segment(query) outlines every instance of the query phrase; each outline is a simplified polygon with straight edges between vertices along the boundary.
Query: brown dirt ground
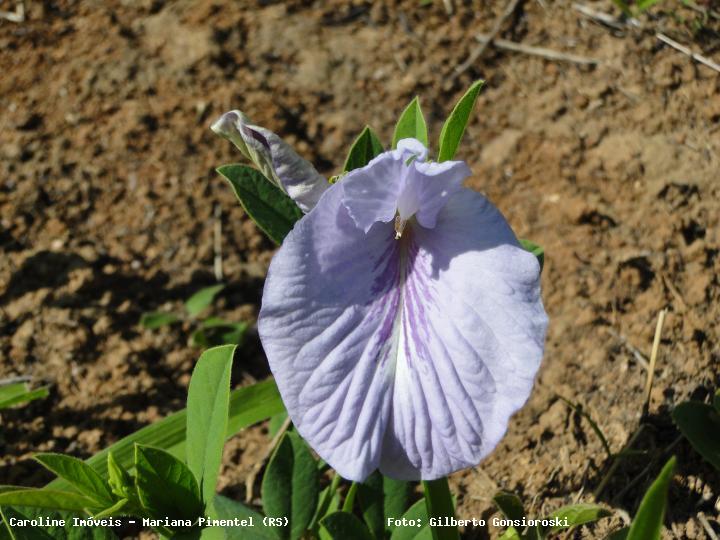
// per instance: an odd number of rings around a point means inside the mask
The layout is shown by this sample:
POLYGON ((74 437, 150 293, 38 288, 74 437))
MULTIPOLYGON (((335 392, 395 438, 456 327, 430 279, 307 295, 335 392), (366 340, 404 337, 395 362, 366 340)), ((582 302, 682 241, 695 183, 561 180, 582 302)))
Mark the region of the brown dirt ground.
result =
MULTIPOLYGON (((641 495, 671 451, 680 459, 671 489, 666 538, 705 539, 698 512, 717 525, 720 478, 678 435, 668 415, 674 404, 689 397, 701 400, 720 384, 719 231, 720 103, 718 74, 659 42, 653 32, 659 28, 699 51, 718 58, 718 22, 667 0, 640 18, 643 29, 610 30, 579 15, 567 1, 525 0, 503 28, 502 38, 602 59, 598 67, 585 67, 490 49, 470 70, 451 81, 453 70, 476 46, 475 33, 489 31, 505 3, 456 2, 451 16, 440 1, 424 7, 416 0, 389 3, 292 1, 288 3, 142 0, 138 2, 28 2, 28 20, 20 24, 0 20, 0 377, 26 375, 53 388, 49 399, 2 413, 0 437, 0 483, 42 484, 49 476, 28 459, 36 451, 61 451, 84 457, 182 406, 197 351, 188 346, 188 324, 150 333, 137 325, 141 313, 164 307, 177 308, 192 291, 213 282, 213 208, 222 208, 224 266, 229 285, 215 312, 227 318, 252 321, 258 310, 263 277, 274 248, 249 221, 213 168, 238 159, 238 153, 208 130, 209 123, 226 109, 238 108, 285 137, 326 174, 336 172, 353 137, 368 122, 388 141, 397 115, 413 95, 420 94, 434 138, 448 109, 474 78, 488 80, 460 153, 474 170, 471 186, 486 193, 502 209, 518 234, 545 246, 544 297, 551 320, 544 363, 530 402, 512 421, 507 437, 483 466, 452 477, 461 517, 487 517, 495 513, 490 498, 498 487, 519 492, 534 517, 570 501, 590 501, 609 464, 598 438, 557 396, 582 404, 600 426, 614 451, 621 450, 642 422, 649 425, 634 447, 650 454, 623 462, 599 500, 617 510, 614 518, 572 534, 572 538, 600 538, 635 510, 641 495), (634 346, 648 356, 659 310, 668 309, 648 417, 641 418, 646 371, 630 350, 634 346)), ((268 442, 262 425, 229 442, 222 481, 224 492, 243 498, 245 477, 268 442)), ((250 337, 235 382, 243 384, 268 374, 258 340, 250 337)), ((465 531, 466 538, 495 538, 497 529, 465 531)), ((600 1, 594 7, 612 12, 612 2, 600 1)))

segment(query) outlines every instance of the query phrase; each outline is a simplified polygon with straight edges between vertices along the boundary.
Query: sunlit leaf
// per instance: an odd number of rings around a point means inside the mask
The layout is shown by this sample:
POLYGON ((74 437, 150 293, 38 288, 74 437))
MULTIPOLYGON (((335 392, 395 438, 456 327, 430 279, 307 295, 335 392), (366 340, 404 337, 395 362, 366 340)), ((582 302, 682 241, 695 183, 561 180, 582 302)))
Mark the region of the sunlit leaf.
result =
POLYGON ((228 180, 241 204, 250 218, 276 243, 280 244, 284 238, 293 227, 294 223, 301 218, 303 214, 293 200, 277 187, 271 183, 257 170, 247 166, 238 164, 220 166, 217 171, 228 180))
POLYGON ((39 463, 59 477, 67 481, 82 494, 94 500, 102 506, 109 506, 113 504, 114 498, 109 485, 94 469, 81 460, 67 455, 48 453, 40 453, 33 456, 39 463))
POLYGON ((673 456, 665 465, 656 479, 651 485, 645 494, 634 518, 627 536, 627 540, 660 540, 667 502, 667 496, 675 465, 676 460, 673 456))
POLYGON ((479 93, 485 81, 475 81, 458 102, 444 124, 440 136, 438 158, 438 162, 448 161, 453 159, 458 148, 475 105, 479 93))
POLYGON ((7 408, 16 405, 47 397, 49 393, 48 387, 44 387, 33 390, 29 390, 25 383, 18 383, 0 386, 0 409, 7 408))
POLYGON ((428 136, 426 123, 423 115, 418 97, 415 97, 406 108, 401 115, 396 125, 392 141, 392 148, 395 149, 399 140, 407 138, 414 138, 420 141, 424 146, 428 147, 428 136))
POLYGON ((224 346, 211 349, 202 354, 195 367, 190 382, 187 401, 187 440, 186 444, 187 464, 200 485, 202 499, 205 503, 214 499, 215 487, 222 459, 223 450, 227 428, 231 370, 235 346, 224 346))
POLYGON ((544 249, 540 246, 529 240, 525 239, 519 239, 520 243, 524 249, 532 253, 537 258, 540 265, 540 269, 542 272, 544 265, 544 249))
POLYGON ((207 287, 200 290, 193 294, 185 303, 185 308, 189 315, 196 316, 205 309, 211 305, 215 297, 225 288, 225 284, 219 284, 213 286, 207 287))
POLYGON ((428 524, 428 513, 425 499, 421 499, 412 505, 402 516, 408 523, 421 525, 419 527, 413 526, 396 526, 392 529, 391 540, 417 540, 419 536, 428 532, 432 535, 431 530, 428 524))
POLYGON ((102 510, 101 505, 86 496, 70 491, 53 490, 45 488, 39 489, 28 488, 26 489, 19 489, 0 493, 0 506, 10 505, 15 506, 25 506, 59 510, 64 510, 84 512, 86 509, 95 510, 102 510))
POLYGON ((198 484, 192 472, 182 461, 162 450, 146 446, 136 445, 136 485, 140 501, 152 516, 179 519, 193 519, 201 516, 203 509, 198 484))

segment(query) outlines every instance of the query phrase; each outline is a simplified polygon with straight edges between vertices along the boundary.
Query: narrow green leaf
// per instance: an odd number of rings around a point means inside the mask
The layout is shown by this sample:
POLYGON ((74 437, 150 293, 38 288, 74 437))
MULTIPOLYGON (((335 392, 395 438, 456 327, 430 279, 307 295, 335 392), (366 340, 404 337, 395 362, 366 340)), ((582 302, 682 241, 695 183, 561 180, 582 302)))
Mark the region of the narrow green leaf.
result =
MULTIPOLYGON (((515 494, 508 492, 500 491, 493 497, 493 501, 498 508, 505 517, 512 520, 521 520, 525 518, 525 511, 521 500, 515 494)), ((518 531, 513 527, 509 527, 501 537, 507 540, 511 539, 520 538, 518 531)))
POLYGON ((175 314, 164 312, 149 312, 143 314, 140 319, 139 324, 143 327, 151 330, 159 328, 163 326, 169 325, 179 321, 179 317, 175 314))
MULTIPOLYGON (((555 518, 559 520, 567 520, 568 526, 558 526, 551 528, 549 532, 556 532, 568 528, 596 521, 600 519, 611 515, 611 512, 598 505, 588 504, 577 504, 563 507, 553 512, 548 519, 555 518)), ((543 538, 547 533, 549 531, 543 531, 543 538)))
MULTIPOLYGON (((177 457, 185 456, 186 410, 183 409, 155 423, 138 430, 85 461, 104 478, 108 477, 106 461, 109 452, 113 452, 118 464, 128 469, 133 468, 134 458, 134 444, 138 443, 163 449, 177 457)), ((267 419, 273 415, 285 410, 273 378, 255 384, 233 390, 230 399, 230 411, 226 437, 233 436, 241 430, 256 423, 267 419)), ((58 489, 67 489, 70 485, 62 479, 57 479, 48 484, 47 488, 58 489)))
POLYGON ((0 386, 0 404, 6 401, 26 393, 28 391, 26 383, 22 382, 17 383, 13 383, 0 386))
POLYGON ((256 223, 261 230, 277 244, 281 244, 283 239, 293 227, 294 223, 302 217, 302 212, 291 198, 270 182, 257 170, 244 165, 236 164, 220 166, 217 171, 228 180, 241 204, 250 218, 256 223))
POLYGON ((373 536, 362 522, 350 512, 336 512, 327 516, 320 521, 321 527, 332 540, 373 540, 373 536))
POLYGON ((212 317, 202 322, 201 326, 191 335, 191 344, 196 347, 207 348, 225 345, 242 345, 248 326, 246 322, 230 322, 216 317, 212 317))
POLYGON ((384 500, 383 481, 382 473, 376 471, 362 483, 358 484, 357 495, 362 511, 363 519, 371 533, 376 538, 383 538, 385 534, 384 500))
POLYGON ((368 163, 375 157, 383 152, 383 147, 378 137, 370 127, 366 126, 354 142, 350 149, 343 168, 343 172, 348 172, 358 168, 364 167, 368 163))
POLYGON ((205 309, 210 306, 217 295, 225 288, 224 284, 213 285, 199 290, 186 300, 185 305, 185 309, 190 316, 196 316, 205 309))
POLYGON ((49 395, 49 391, 47 387, 42 387, 25 393, 0 403, 0 410, 16 405, 30 402, 39 399, 45 398, 49 395))
POLYGON ((261 491, 264 510, 268 517, 289 519, 287 525, 277 530, 281 538, 298 539, 304 534, 312 519, 318 502, 319 485, 318 480, 318 472, 315 461, 306 444, 295 432, 287 432, 280 441, 269 462, 262 482, 261 491))
POLYGON ((187 440, 186 444, 187 464, 200 485, 202 500, 206 503, 213 500, 215 493, 215 488, 220 467, 227 428, 230 388, 230 378, 235 346, 229 345, 211 349, 202 354, 194 369, 189 386, 187 402, 187 440))
POLYGON ((393 526, 391 536, 391 540, 413 540, 426 531, 433 535, 428 524, 429 523, 427 507, 425 499, 421 499, 412 505, 402 516, 409 525, 405 526, 393 526))
POLYGON ((350 486, 343 502, 342 511, 352 513, 354 510, 355 501, 358 488, 358 482, 352 482, 350 486))
MULTIPOLYGON (((429 481, 423 481, 425 499, 429 518, 441 520, 454 517, 454 506, 448 483, 446 478, 429 481)), ((451 526, 437 526, 431 527, 433 540, 459 540, 459 533, 457 527, 451 526)))
POLYGON ((112 452, 108 452, 107 457, 107 461, 108 483, 113 493, 119 497, 130 497, 134 486, 134 481, 125 468, 118 464, 112 452))
POLYGON ((279 413, 272 416, 269 421, 267 426, 268 432, 268 436, 272 439, 278 432, 286 421, 288 417, 287 411, 283 410, 283 411, 279 413))
POLYGON ((17 512, 10 506, 0 507, 0 512, 3 521, 10 533, 10 535, 13 540, 53 540, 53 538, 41 528, 32 526, 24 527, 11 527, 11 521, 27 519, 25 516, 17 512))
POLYGON ((197 482, 191 471, 182 461, 162 450, 146 446, 136 445, 136 486, 140 501, 153 517, 167 517, 181 519, 193 519, 202 515, 203 507, 197 482))
POLYGON ((10 505, 15 506, 26 506, 59 510, 65 510, 83 512, 87 509, 92 510, 102 510, 101 506, 95 501, 77 493, 66 491, 50 490, 46 488, 38 489, 29 488, 9 491, 0 493, 0 506, 10 505))
POLYGON ((676 460, 673 456, 665 465, 656 479, 651 485, 645 494, 634 518, 627 536, 627 540, 660 540, 667 500, 667 496, 675 465, 676 460))
POLYGON ((339 490, 337 489, 341 480, 340 476, 335 474, 331 483, 322 490, 319 495, 319 500, 316 511, 311 522, 310 529, 317 533, 317 529, 319 521, 326 516, 339 510, 340 509, 341 499, 339 490))
POLYGON ((717 469, 720 470, 720 415, 714 407, 698 402, 689 401, 677 405, 673 411, 672 416, 675 423, 697 452, 717 469))
POLYGON ((383 476, 384 517, 387 531, 391 531, 393 527, 387 525, 389 519, 395 519, 401 517, 408 508, 413 490, 413 485, 409 482, 396 480, 383 476))
POLYGON ((526 250, 533 254, 537 259, 540 265, 540 271, 542 272, 544 265, 544 249, 540 246, 529 240, 525 239, 520 239, 519 241, 522 247, 526 250))
POLYGON ((400 518, 407 508, 412 487, 410 483, 391 479, 382 475, 379 471, 375 471, 364 483, 358 484, 357 495, 362 511, 363 519, 374 537, 383 538, 392 531, 392 527, 388 525, 388 518, 400 518))
POLYGON ((420 141, 426 148, 428 145, 428 136, 426 123, 423 115, 418 97, 415 97, 406 108, 401 115, 396 125, 392 141, 392 148, 395 149, 399 140, 407 138, 414 138, 420 141))
POLYGON ((467 125, 477 99, 479 93, 484 81, 475 81, 458 102, 444 124, 440 136, 439 145, 438 162, 450 160, 454 157, 467 125))
POLYGON ((645 11, 657 3, 660 0, 638 0, 636 7, 639 13, 641 13, 645 11))
POLYGON ((70 456, 52 453, 41 453, 34 456, 35 460, 59 477, 67 481, 82 494, 96 501, 103 506, 109 506, 113 504, 115 499, 107 482, 93 469, 83 461, 70 456))
POLYGON ((214 512, 211 517, 215 519, 223 519, 228 520, 236 518, 242 520, 246 520, 246 524, 238 527, 229 527, 225 528, 225 536, 226 540, 277 540, 278 536, 274 528, 266 527, 263 523, 263 515, 255 511, 240 503, 222 496, 216 494, 213 504, 214 512))

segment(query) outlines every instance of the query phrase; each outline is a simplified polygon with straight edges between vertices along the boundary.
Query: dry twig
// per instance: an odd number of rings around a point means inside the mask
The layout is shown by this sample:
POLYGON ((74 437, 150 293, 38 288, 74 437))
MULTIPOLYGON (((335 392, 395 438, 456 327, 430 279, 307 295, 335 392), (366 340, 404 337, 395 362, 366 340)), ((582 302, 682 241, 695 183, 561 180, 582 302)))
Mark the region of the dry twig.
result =
POLYGON ((491 42, 497 48, 544 58, 549 60, 569 62, 578 64, 589 65, 595 65, 601 63, 600 60, 582 56, 559 52, 548 48, 531 46, 503 39, 491 39, 489 35, 477 34, 476 39, 486 44, 491 42))
POLYGON ((679 43, 662 33, 656 33, 656 38, 675 49, 690 57, 696 61, 720 73, 720 65, 704 56, 694 52, 690 49, 679 43))
POLYGON ((512 14, 518 6, 520 0, 510 0, 502 14, 495 22, 489 34, 487 42, 482 42, 476 49, 472 51, 468 58, 462 63, 456 67, 451 79, 454 80, 472 66, 482 55, 492 41, 496 38, 505 22, 512 14))

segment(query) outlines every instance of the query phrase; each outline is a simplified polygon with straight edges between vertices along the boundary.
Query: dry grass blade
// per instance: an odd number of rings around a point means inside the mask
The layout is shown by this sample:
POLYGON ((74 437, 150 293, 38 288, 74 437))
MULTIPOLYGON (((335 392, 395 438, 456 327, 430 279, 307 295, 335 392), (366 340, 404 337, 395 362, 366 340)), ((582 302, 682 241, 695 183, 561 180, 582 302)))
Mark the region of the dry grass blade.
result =
POLYGON ((492 45, 497 48, 544 58, 550 60, 567 62, 585 65, 596 65, 602 62, 597 59, 565 53, 542 47, 531 46, 503 39, 491 39, 489 35, 478 34, 475 38, 479 41, 486 43, 492 42, 492 45))
POLYGON ((690 49, 679 43, 662 33, 656 33, 656 38, 700 63, 720 73, 720 65, 704 56, 694 52, 690 49))
POLYGON ((667 309, 664 309, 659 312, 653 343, 647 374, 647 378, 644 393, 643 417, 646 415, 649 407, 650 396, 652 389, 654 374, 664 321, 667 313, 667 309))

